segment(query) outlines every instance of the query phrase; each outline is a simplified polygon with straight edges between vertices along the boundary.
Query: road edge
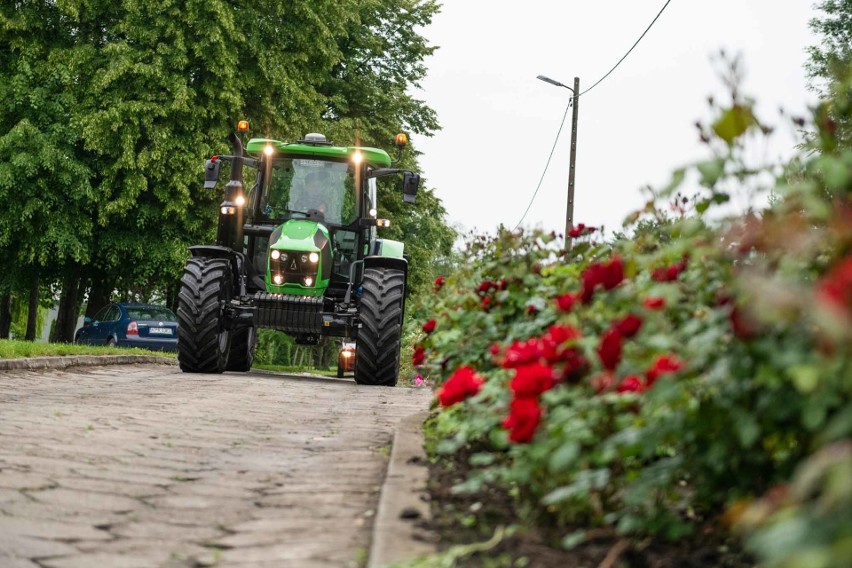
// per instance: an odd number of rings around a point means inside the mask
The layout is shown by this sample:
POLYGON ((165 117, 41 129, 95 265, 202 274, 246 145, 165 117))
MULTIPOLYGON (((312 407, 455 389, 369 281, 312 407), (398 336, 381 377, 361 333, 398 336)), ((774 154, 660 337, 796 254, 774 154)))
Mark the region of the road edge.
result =
POLYGON ((433 539, 421 527, 422 521, 431 519, 429 503, 426 499, 429 475, 428 464, 423 444, 423 424, 428 416, 429 412, 420 412, 402 419, 396 428, 386 475, 380 492, 379 503, 373 527, 373 533, 367 568, 377 568, 395 563, 414 559, 419 556, 434 553, 437 549, 433 539))
POLYGON ((176 360, 161 357, 145 355, 79 355, 77 356, 60 356, 6 359, 0 359, 0 371, 22 370, 59 369, 81 366, 96 366, 138 364, 162 364, 177 365, 176 360))

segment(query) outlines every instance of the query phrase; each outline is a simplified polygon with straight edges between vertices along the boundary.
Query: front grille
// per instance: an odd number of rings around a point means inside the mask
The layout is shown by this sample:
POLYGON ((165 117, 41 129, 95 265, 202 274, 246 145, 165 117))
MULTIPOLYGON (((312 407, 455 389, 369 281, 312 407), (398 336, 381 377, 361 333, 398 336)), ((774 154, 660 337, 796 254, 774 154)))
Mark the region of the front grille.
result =
POLYGON ((270 266, 272 275, 281 274, 284 279, 282 283, 292 283, 303 284, 303 280, 305 276, 312 276, 316 282, 317 269, 318 267, 317 263, 312 263, 308 260, 302 263, 301 256, 309 253, 293 251, 281 251, 282 256, 278 259, 272 259, 270 256, 270 266))

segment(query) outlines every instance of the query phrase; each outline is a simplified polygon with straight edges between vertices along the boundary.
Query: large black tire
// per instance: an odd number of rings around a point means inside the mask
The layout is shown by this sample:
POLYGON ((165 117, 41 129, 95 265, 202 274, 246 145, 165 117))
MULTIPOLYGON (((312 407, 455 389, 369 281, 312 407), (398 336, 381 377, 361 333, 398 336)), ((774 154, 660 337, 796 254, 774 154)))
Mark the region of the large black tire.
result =
POLYGON ((254 360, 257 336, 256 327, 245 327, 236 330, 231 333, 231 346, 225 371, 229 371, 246 372, 250 370, 254 360))
POLYGON ((369 268, 364 271, 360 309, 361 326, 358 332, 356 356, 355 379, 356 383, 364 385, 395 386, 398 380, 398 376, 405 277, 402 271, 383 268, 369 268))
POLYGON ((231 342, 231 335, 225 324, 223 306, 230 301, 232 292, 232 282, 230 264, 226 259, 191 257, 185 267, 178 299, 178 359, 181 370, 185 372, 202 373, 222 373, 225 369, 231 342))

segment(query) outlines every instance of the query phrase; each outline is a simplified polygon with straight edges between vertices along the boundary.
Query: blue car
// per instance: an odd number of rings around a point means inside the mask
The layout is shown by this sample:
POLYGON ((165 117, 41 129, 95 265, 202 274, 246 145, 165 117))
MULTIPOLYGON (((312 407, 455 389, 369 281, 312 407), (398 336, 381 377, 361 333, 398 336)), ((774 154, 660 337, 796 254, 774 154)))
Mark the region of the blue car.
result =
POLYGON ((176 315, 165 306, 131 303, 112 303, 98 311, 94 318, 85 318, 83 327, 76 331, 75 342, 81 344, 127 347, 135 347, 152 350, 177 351, 177 332, 178 324, 176 315))

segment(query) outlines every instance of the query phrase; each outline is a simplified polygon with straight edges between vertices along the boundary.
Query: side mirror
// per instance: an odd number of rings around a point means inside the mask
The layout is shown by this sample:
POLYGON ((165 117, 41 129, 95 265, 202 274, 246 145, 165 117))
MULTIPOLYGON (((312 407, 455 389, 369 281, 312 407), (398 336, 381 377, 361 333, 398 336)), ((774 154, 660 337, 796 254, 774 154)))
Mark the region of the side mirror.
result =
POLYGON ((90 325, 92 322, 92 318, 87 316, 85 316, 83 321, 84 325, 90 325))
POLYGON ((403 201, 406 203, 415 203, 416 196, 420 183, 420 175, 412 172, 406 171, 403 176, 402 186, 403 194, 403 201))
POLYGON ((222 161, 216 155, 214 157, 206 161, 205 170, 205 176, 204 189, 214 189, 220 176, 220 169, 222 161))

